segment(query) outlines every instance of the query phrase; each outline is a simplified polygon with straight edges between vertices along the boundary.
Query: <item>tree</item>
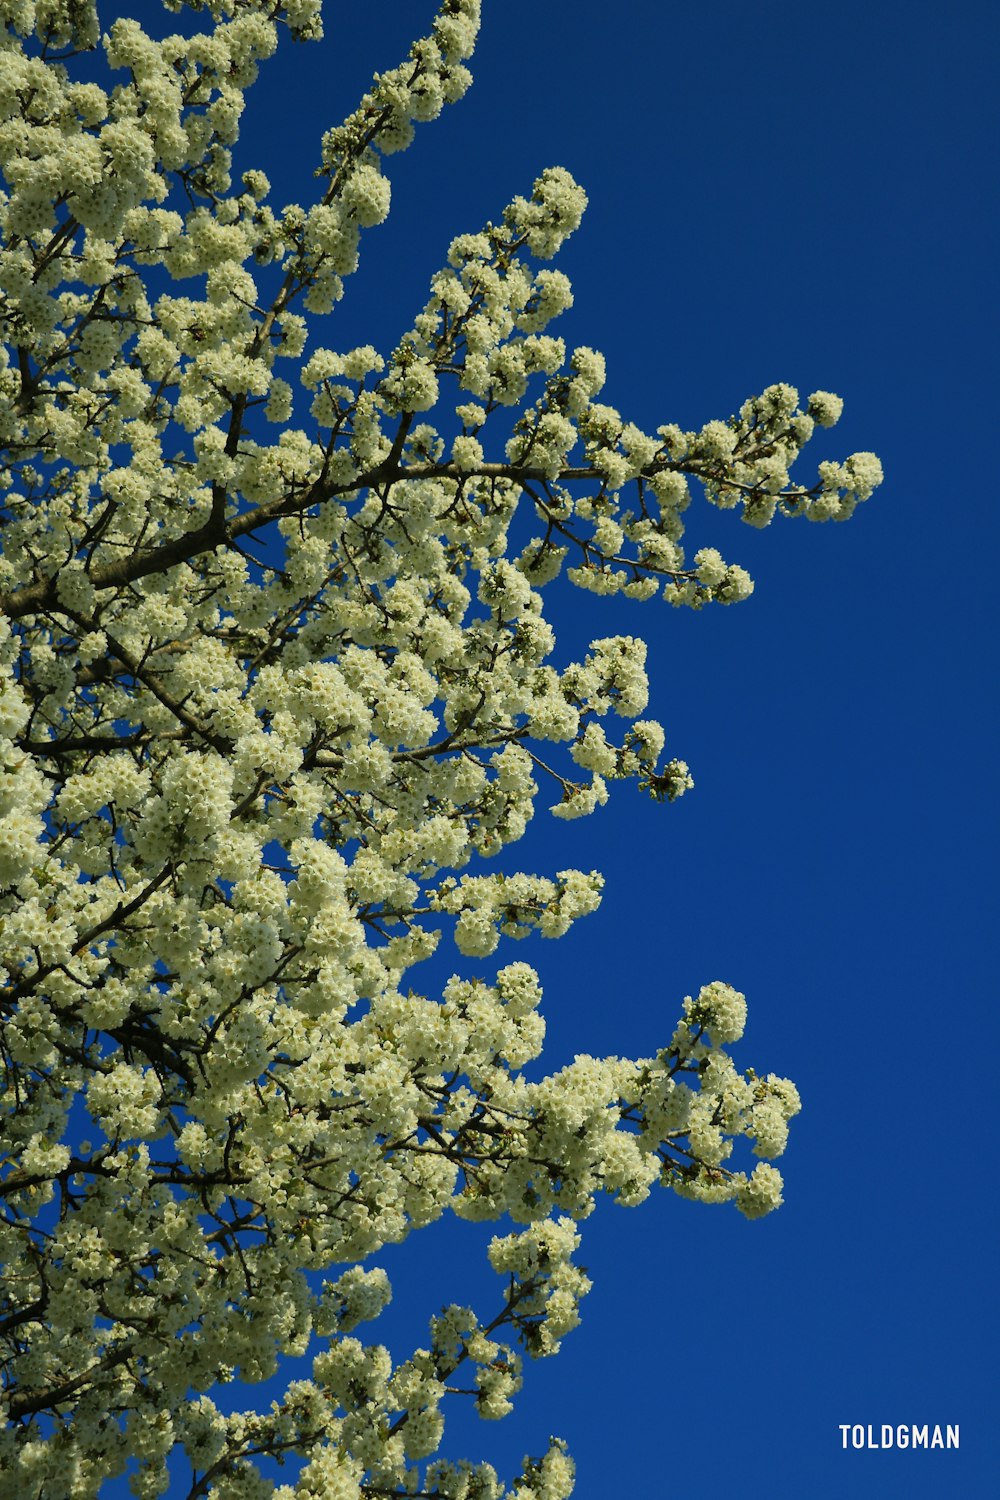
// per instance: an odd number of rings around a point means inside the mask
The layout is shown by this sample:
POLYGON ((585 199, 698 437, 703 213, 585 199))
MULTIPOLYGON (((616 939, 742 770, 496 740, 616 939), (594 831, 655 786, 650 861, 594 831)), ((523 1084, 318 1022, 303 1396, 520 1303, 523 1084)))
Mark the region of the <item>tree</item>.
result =
MULTIPOLYGON (((315 203, 279 209, 260 170, 229 179, 245 92, 280 40, 320 40, 319 3, 210 2, 211 32, 154 41, 136 21, 117 20, 102 45, 116 88, 73 79, 99 45, 98 20, 86 0, 7 7, 2 92, 4 369, 0 852, 4 1106, 1 1329, 7 1426, 0 1444, 0 1495, 89 1496, 134 1460, 137 1495, 161 1493, 171 1452, 187 1454, 191 1497, 243 1500, 272 1492, 254 1459, 293 1454, 306 1462, 279 1496, 500 1495, 490 1466, 439 1459, 445 1397, 461 1387, 486 1419, 505 1416, 521 1383, 521 1357, 555 1354, 590 1283, 573 1258, 596 1193, 638 1205, 656 1184, 759 1217, 780 1203, 779 1156, 800 1100, 788 1079, 737 1071, 726 1050, 744 1031, 744 996, 718 981, 702 988, 654 1058, 584 1058, 538 1082, 523 1075, 543 1045, 539 978, 526 963, 508 960, 427 997, 410 987, 411 970, 451 939, 469 960, 488 960, 506 938, 559 937, 601 899, 596 873, 492 874, 479 863, 521 837, 544 782, 560 819, 586 815, 608 800, 608 781, 636 777, 654 801, 673 801, 693 783, 646 709, 645 645, 633 637, 596 638, 584 660, 559 667, 542 597, 566 586, 696 608, 745 599, 752 581, 713 548, 682 552, 689 484, 758 528, 778 516, 844 520, 882 478, 873 454, 822 464, 815 484, 793 483, 787 471, 816 426, 836 423, 840 399, 772 385, 728 420, 646 433, 601 402, 603 359, 546 331, 572 299, 566 276, 546 266, 581 219, 586 197, 564 169, 550 168, 485 229, 457 237, 412 328, 389 353, 323 346, 363 231, 386 218, 390 192, 381 161, 467 90, 479 0, 443 0, 430 31, 322 142, 315 203), (445 1214, 503 1223, 488 1255, 502 1282, 495 1310, 449 1307, 432 1319, 429 1345, 398 1365, 353 1332, 385 1309, 391 1288, 371 1256, 445 1214), (316 1351, 313 1372, 272 1409, 223 1415, 210 1396, 219 1382, 260 1382, 287 1356, 316 1351), (760 1159, 750 1173, 728 1164, 740 1136, 760 1159)), ((572 1492, 572 1463, 556 1441, 509 1493, 552 1500, 572 1492)))

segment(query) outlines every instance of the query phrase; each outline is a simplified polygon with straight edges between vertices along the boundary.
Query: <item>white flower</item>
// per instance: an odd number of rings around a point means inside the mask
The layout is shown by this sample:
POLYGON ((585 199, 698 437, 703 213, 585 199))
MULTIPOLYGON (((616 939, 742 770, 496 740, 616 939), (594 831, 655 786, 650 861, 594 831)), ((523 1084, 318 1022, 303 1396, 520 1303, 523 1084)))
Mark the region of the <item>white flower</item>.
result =
POLYGON ((766 1163, 760 1163, 755 1168, 749 1180, 744 1180, 738 1188, 736 1196, 737 1207, 746 1217, 751 1219, 761 1217, 772 1211, 782 1202, 782 1192, 783 1182, 780 1172, 766 1163))
POLYGON ((825 391, 818 391, 811 394, 808 400, 807 408, 809 413, 821 427, 831 427, 835 425, 842 414, 843 402, 840 397, 825 391))

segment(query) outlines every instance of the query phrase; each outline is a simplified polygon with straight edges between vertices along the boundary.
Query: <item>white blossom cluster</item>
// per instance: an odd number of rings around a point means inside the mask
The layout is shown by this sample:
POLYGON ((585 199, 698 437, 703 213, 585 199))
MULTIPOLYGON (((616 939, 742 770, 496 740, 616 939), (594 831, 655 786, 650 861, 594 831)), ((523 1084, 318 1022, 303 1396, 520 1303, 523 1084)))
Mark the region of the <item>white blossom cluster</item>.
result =
POLYGON ((128 1469, 140 1500, 163 1493, 170 1456, 183 1452, 205 1500, 342 1500, 421 1493, 456 1500, 565 1500, 574 1466, 557 1439, 505 1487, 491 1467, 442 1456, 445 1409, 467 1393, 484 1419, 503 1418, 523 1384, 522 1357, 555 1354, 590 1284, 572 1258, 598 1193, 638 1205, 656 1184, 757 1217, 781 1202, 780 1156, 800 1100, 790 1081, 738 1070, 727 1050, 743 1034, 744 997, 718 982, 688 1001, 670 1044, 650 1060, 580 1057, 550 1076, 527 1075, 545 1039, 537 972, 522 961, 421 994, 410 973, 449 937, 466 960, 487 960, 507 938, 559 937, 601 901, 597 872, 497 873, 478 865, 522 837, 541 793, 557 820, 594 814, 622 778, 669 802, 694 784, 647 710, 646 645, 631 635, 597 637, 579 662, 560 659, 542 595, 561 573, 588 591, 697 606, 745 600, 753 582, 712 547, 681 551, 692 477, 710 501, 761 527, 777 515, 843 520, 882 478, 873 454, 822 463, 813 487, 794 484, 788 470, 815 427, 837 422, 839 398, 773 385, 728 421, 646 434, 602 402, 604 359, 547 331, 573 300, 567 277, 547 264, 579 223, 587 200, 567 171, 552 167, 481 231, 457 236, 413 326, 392 350, 327 348, 324 321, 391 201, 384 161, 467 89, 479 0, 441 0, 429 30, 321 142, 315 202, 276 209, 263 171, 231 175, 245 97, 277 47, 322 37, 319 0, 167 0, 207 28, 155 41, 136 19, 100 26, 91 0, 8 0, 0 36, 0 446, 0 1062, 3 1074, 0 1500, 31 1494, 85 1500, 128 1469), (429 1344, 401 1362, 355 1335, 388 1305, 391 1286, 371 1257, 445 1214, 513 1225, 488 1252, 506 1290, 491 1316, 452 1306, 432 1320, 429 1344), (222 1411, 217 1386, 261 1381, 308 1352, 313 1369, 268 1410, 222 1411), (254 1463, 260 1455, 295 1455, 302 1471, 275 1488, 254 1463), (730 1160, 741 1137, 760 1159, 749 1176, 730 1160))

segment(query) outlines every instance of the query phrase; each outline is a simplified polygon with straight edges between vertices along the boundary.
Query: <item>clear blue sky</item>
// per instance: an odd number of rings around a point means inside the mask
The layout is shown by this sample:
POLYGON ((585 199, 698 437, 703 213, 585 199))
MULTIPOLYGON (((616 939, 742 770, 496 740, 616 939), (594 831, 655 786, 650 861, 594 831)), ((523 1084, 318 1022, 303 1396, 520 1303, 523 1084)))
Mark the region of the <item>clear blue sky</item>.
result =
MULTIPOLYGON (((751 1017, 739 1060, 795 1078, 805 1103, 784 1162, 786 1206, 761 1224, 660 1194, 638 1211, 605 1206, 586 1224, 583 1256, 596 1284, 559 1359, 532 1366, 514 1414, 499 1425, 455 1420, 446 1451, 491 1459, 504 1473, 559 1433, 577 1458, 579 1500, 618 1496, 976 1500, 996 1493, 996 1193, 989 1151, 995 1123, 995 692, 987 675, 997 534, 988 447, 996 427, 996 75, 1000 10, 991 0, 848 0, 817 8, 784 0, 610 5, 587 0, 488 0, 472 93, 388 164, 395 200, 389 223, 364 237, 361 266, 323 341, 391 345, 416 312, 451 236, 494 216, 548 164, 567 165, 590 193, 590 211, 558 262, 573 277, 577 305, 555 330, 608 356, 608 398, 640 425, 701 425, 776 380, 841 393, 846 415, 808 462, 871 448, 883 458, 887 484, 845 527, 776 524, 763 534, 703 509, 689 531, 753 572, 758 589, 748 603, 695 615, 566 593, 548 608, 572 655, 591 634, 636 633, 649 638, 654 710, 698 783, 682 803, 661 809, 621 788, 603 813, 570 826, 541 816, 514 854, 525 869, 600 868, 608 878, 604 908, 556 945, 534 939, 508 954, 537 964, 545 984, 551 1068, 580 1052, 648 1054, 668 1039, 683 995, 718 977, 747 992, 751 1017), (960 1423, 959 1452, 841 1452, 839 1423, 960 1423)), ((324 45, 283 49, 251 94, 240 167, 263 166, 280 201, 308 199, 319 131, 342 118, 376 68, 389 68, 434 9, 432 0, 332 5, 324 45)), ((426 1319, 447 1297, 492 1306, 484 1228, 445 1222, 382 1258, 397 1287, 387 1331, 399 1356, 426 1337, 426 1319)))

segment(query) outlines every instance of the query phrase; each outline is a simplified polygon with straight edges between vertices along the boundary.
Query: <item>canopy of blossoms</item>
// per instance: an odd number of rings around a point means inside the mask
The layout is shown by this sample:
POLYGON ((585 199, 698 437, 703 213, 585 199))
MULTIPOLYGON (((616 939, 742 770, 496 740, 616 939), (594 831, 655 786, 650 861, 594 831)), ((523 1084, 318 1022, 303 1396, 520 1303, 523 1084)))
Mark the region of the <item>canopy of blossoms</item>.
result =
POLYGON ((562 934, 600 903, 601 876, 584 870, 492 874, 488 858, 520 838, 539 801, 560 819, 590 814, 623 777, 670 801, 693 784, 646 710, 645 644, 629 636, 595 638, 582 660, 557 665, 549 607, 567 586, 692 608, 746 599, 752 580, 712 548, 684 551, 691 492, 760 528, 781 517, 844 520, 882 478, 873 454, 821 465, 815 483, 789 477, 815 426, 836 423, 840 399, 772 385, 729 419, 646 432, 601 400, 604 360, 550 331, 572 295, 553 258, 581 220, 586 196, 565 170, 551 167, 486 226, 454 239, 411 328, 391 350, 324 346, 364 237, 390 210, 384 161, 467 90, 479 0, 444 0, 428 31, 319 144, 315 201, 286 206, 259 169, 230 176, 245 95, 276 48, 322 36, 318 0, 217 0, 186 6, 185 32, 156 41, 133 19, 100 28, 91 0, 4 0, 0 64, 2 553, 0 563, 0 1052, 3 1070, 0 1496, 71 1500, 130 1468, 135 1495, 155 1497, 183 1451, 188 1500, 426 1495, 458 1500, 560 1500, 572 1491, 572 1462, 558 1441, 514 1479, 440 1453, 448 1399, 500 1419, 521 1386, 522 1358, 555 1354, 590 1284, 573 1257, 598 1193, 637 1205, 657 1185, 758 1218, 781 1202, 778 1157, 800 1100, 789 1080, 737 1070, 726 1051, 745 1028, 743 995, 716 981, 689 1000, 658 1054, 636 1060, 584 1057, 538 1082, 523 1074, 543 1046, 539 979, 506 940, 562 934), (445 1214, 502 1222, 488 1254, 499 1279, 494 1308, 450 1307, 432 1320, 427 1345, 400 1362, 354 1331, 385 1308, 391 1287, 370 1257, 445 1214), (264 1409, 220 1410, 211 1394, 222 1382, 258 1382, 308 1350, 313 1372, 264 1409), (484 972, 423 995, 418 965, 451 942, 484 972), (255 1460, 288 1453, 304 1462, 276 1489, 255 1460), (740 1137, 760 1161, 736 1164, 740 1137))

